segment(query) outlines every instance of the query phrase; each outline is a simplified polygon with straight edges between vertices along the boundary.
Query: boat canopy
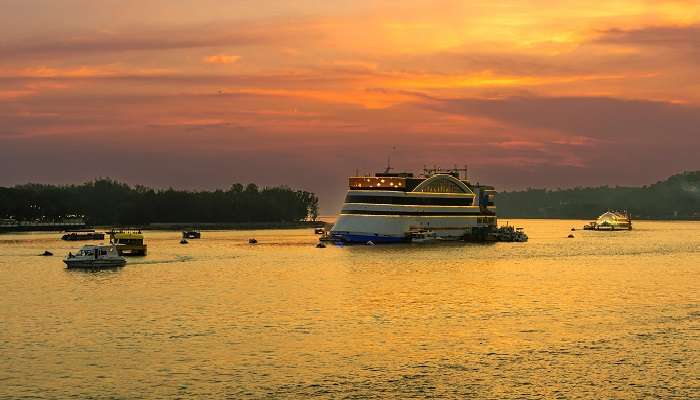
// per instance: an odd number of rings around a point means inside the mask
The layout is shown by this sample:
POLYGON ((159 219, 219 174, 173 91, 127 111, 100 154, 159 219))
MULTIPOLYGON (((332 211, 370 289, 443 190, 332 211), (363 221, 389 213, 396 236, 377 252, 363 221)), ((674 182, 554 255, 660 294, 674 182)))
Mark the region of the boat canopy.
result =
POLYGON ((461 181, 453 176, 448 174, 437 174, 420 183, 412 192, 435 193, 446 193, 473 194, 469 187, 461 181))
POLYGON ((111 245, 103 244, 98 245, 86 245, 82 246, 78 254, 81 255, 94 255, 97 250, 98 254, 105 255, 112 252, 116 253, 116 249, 111 245))
POLYGON ((627 216, 620 213, 609 211, 598 217, 597 221, 598 225, 606 222, 612 223, 621 221, 625 221, 629 218, 627 216))

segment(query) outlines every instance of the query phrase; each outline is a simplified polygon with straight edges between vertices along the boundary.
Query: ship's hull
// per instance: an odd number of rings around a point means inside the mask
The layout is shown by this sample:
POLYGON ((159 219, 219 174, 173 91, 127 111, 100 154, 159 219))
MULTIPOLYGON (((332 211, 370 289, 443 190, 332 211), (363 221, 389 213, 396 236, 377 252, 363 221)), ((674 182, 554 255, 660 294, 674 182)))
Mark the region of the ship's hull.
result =
POLYGON ((136 256, 143 256, 147 255, 147 245, 143 244, 142 245, 136 244, 117 244, 116 247, 119 255, 136 256))
MULTIPOLYGON (((371 241, 376 244, 383 243, 397 243, 410 241, 410 231, 428 228, 435 233, 436 238, 448 240, 460 240, 474 228, 482 228, 489 225, 489 222, 484 222, 483 216, 440 216, 380 215, 345 214, 341 213, 330 233, 331 237, 349 243, 364 243, 371 241)), ((495 217, 492 221, 495 226, 495 217)))
POLYGON ((114 259, 104 260, 106 259, 91 260, 69 259, 64 259, 64 264, 65 262, 67 268, 115 268, 122 267, 126 264, 125 260, 114 259))
POLYGON ((631 225, 627 224, 623 224, 619 225, 614 225, 598 226, 594 228, 595 230, 604 231, 626 230, 632 230, 631 225))
POLYGON ((368 234, 344 232, 336 232, 331 234, 332 239, 346 243, 365 243, 371 242, 375 244, 403 243, 409 241, 406 237, 400 236, 390 236, 375 234, 368 234))

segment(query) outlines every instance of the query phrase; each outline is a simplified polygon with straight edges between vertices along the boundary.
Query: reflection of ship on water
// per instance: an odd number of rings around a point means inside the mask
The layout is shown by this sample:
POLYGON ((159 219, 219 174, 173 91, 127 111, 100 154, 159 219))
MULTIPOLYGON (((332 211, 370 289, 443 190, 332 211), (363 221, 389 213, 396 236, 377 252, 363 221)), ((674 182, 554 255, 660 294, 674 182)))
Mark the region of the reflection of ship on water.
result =
POLYGON ((339 217, 330 232, 330 239, 350 243, 384 243, 407 242, 418 232, 430 231, 434 238, 460 240, 471 237, 485 237, 497 227, 496 208, 494 202, 496 192, 492 186, 473 184, 468 180, 466 169, 425 169, 421 176, 415 177, 413 173, 401 172, 392 173, 388 167, 385 172, 377 173, 373 176, 358 176, 349 178, 349 189, 339 217))
POLYGON ((612 231, 617 230, 631 230, 632 226, 631 215, 625 210, 621 211, 608 211, 599 216, 597 220, 591 222, 582 229, 587 230, 608 230, 612 231))

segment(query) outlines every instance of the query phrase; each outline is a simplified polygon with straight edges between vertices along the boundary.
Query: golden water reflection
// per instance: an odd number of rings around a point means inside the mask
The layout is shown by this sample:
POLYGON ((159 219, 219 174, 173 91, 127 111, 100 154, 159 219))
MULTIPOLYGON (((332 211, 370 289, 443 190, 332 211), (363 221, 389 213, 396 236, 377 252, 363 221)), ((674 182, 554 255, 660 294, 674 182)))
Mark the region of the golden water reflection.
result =
POLYGON ((314 248, 317 237, 307 230, 237 232, 203 232, 203 239, 179 245, 179 232, 146 232, 150 255, 132 259, 124 269, 94 273, 67 272, 58 257, 36 257, 45 248, 64 255, 76 245, 59 241, 55 233, 0 235, 0 353, 6 361, 0 372, 0 398, 45 397, 123 397, 170 398, 179 396, 240 397, 435 397, 692 398, 698 394, 700 295, 700 222, 638 222, 632 232, 575 232, 576 238, 566 239, 570 228, 584 222, 524 220, 516 223, 527 228, 529 243, 406 245, 314 248), (249 246, 247 238, 256 237, 260 244, 249 246))

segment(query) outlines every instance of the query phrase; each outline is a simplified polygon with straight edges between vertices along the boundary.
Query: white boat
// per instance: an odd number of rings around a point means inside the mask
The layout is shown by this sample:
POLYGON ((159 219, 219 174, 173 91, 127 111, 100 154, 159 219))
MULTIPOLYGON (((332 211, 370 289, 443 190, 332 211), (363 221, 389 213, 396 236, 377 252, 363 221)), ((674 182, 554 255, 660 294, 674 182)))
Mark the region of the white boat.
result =
POLYGON ((607 211, 599 217, 592 226, 592 229, 597 230, 632 230, 632 223, 630 214, 626 211, 607 211))
POLYGON ((481 229, 494 229, 497 225, 496 209, 494 202, 496 192, 492 186, 473 184, 466 178, 466 169, 443 170, 439 169, 426 169, 420 177, 414 177, 413 173, 392 173, 389 168, 384 172, 369 176, 349 177, 349 190, 339 216, 329 235, 333 241, 352 243, 391 243, 412 241, 411 232, 423 229, 430 229, 438 239, 459 240, 481 229))
POLYGON ((436 233, 430 230, 419 230, 417 231, 410 232, 410 241, 413 243, 424 243, 433 241, 438 240, 436 233))
POLYGON ((106 268, 121 267, 126 264, 126 259, 119 254, 115 245, 111 244, 107 245, 103 244, 97 245, 84 245, 76 255, 69 253, 63 261, 68 268, 106 268))
POLYGON ((518 228, 508 225, 502 226, 492 232, 490 240, 492 241, 505 242, 528 242, 528 235, 524 232, 524 228, 518 227, 518 228))

